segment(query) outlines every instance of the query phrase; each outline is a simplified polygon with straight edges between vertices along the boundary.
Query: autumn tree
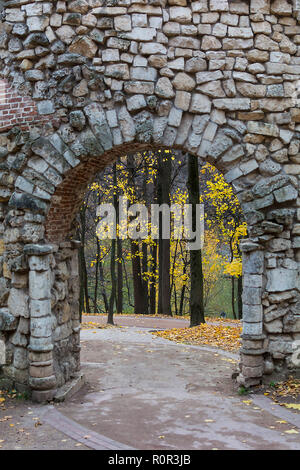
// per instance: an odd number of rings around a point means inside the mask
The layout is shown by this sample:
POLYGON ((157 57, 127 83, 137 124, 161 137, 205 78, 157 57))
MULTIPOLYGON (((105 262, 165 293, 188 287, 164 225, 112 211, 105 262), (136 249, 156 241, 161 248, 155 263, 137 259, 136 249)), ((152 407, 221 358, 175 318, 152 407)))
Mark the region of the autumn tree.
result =
POLYGON ((231 301, 233 316, 237 318, 236 308, 235 285, 238 278, 238 300, 239 316, 241 319, 242 313, 242 304, 241 300, 242 290, 242 259, 239 247, 240 240, 247 235, 247 227, 238 198, 234 194, 232 186, 226 182, 223 176, 211 164, 205 164, 201 170, 202 178, 203 176, 200 201, 206 204, 206 223, 208 228, 212 229, 218 234, 219 240, 219 249, 221 252, 225 245, 228 254, 227 261, 224 267, 224 274, 230 276, 231 280, 231 301))

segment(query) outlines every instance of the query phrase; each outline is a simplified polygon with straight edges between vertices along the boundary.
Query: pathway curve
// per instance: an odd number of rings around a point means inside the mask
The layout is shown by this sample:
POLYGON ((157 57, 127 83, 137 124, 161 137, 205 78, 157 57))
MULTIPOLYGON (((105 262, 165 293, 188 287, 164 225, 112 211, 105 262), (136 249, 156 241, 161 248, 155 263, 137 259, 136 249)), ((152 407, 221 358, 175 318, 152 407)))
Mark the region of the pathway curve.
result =
POLYGON ((87 330, 82 332, 81 338, 83 370, 88 383, 69 401, 55 406, 55 410, 71 421, 83 427, 83 432, 91 431, 110 440, 115 441, 117 450, 121 444, 137 449, 167 449, 171 450, 220 449, 300 449, 300 423, 299 416, 291 413, 287 415, 296 418, 285 423, 280 423, 281 409, 265 397, 259 401, 259 405, 247 397, 240 397, 234 389, 231 375, 235 367, 234 355, 203 347, 176 344, 161 338, 153 337, 147 328, 135 327, 87 330), (267 402, 268 410, 262 409, 267 402))
MULTIPOLYGON (((158 317, 142 315, 114 315, 114 321, 115 325, 120 326, 132 326, 146 328, 161 329, 184 328, 189 327, 190 323, 189 319, 185 318, 163 317, 158 317)), ((92 322, 95 323, 99 323, 99 325, 107 325, 107 315, 84 315, 82 319, 84 323, 92 322)), ((235 326, 240 325, 229 319, 220 323, 224 325, 235 326)), ((212 319, 207 322, 208 324, 219 325, 220 321, 212 319)))

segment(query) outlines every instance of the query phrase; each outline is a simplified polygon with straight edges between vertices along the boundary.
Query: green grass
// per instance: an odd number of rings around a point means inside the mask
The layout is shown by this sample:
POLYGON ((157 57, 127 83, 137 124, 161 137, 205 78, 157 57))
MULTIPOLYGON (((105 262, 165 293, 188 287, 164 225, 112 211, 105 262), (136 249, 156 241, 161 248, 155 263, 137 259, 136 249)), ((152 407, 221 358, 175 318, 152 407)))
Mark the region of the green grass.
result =
POLYGON ((239 386, 238 393, 241 396, 247 395, 249 394, 249 390, 243 386, 241 386, 240 388, 239 386))
MULTIPOLYGON (((211 299, 208 303, 205 310, 205 316, 219 317, 222 311, 226 313, 227 318, 232 319, 234 318, 232 310, 231 293, 231 279, 221 276, 210 298, 211 299)), ((134 307, 129 303, 127 287, 124 278, 123 297, 123 313, 134 313, 134 307)), ((94 295, 94 287, 95 279, 92 271, 89 277, 88 283, 90 298, 90 308, 92 312, 94 309, 93 301, 94 295)), ((131 302, 134 302, 133 293, 133 282, 131 272, 131 263, 127 262, 128 279, 131 295, 131 302)), ((100 292, 100 287, 99 285, 98 300, 98 313, 104 313, 105 311, 103 299, 100 292)), ((104 275, 105 279, 110 279, 109 260, 107 257, 104 262, 104 275)), ((109 301, 111 290, 110 282, 106 282, 106 293, 109 301)), ((188 297, 185 302, 184 315, 182 316, 189 316, 188 301, 188 297)), ((236 314, 238 311, 237 298, 235 303, 236 309, 236 314)), ((178 304, 179 302, 180 293, 178 293, 178 304)), ((173 310, 175 315, 175 307, 173 310)), ((234 293, 237 294, 237 289, 234 293)))
MULTIPOLYGON (((215 291, 211 297, 211 301, 208 304, 205 312, 207 316, 215 316, 219 317, 222 311, 226 313, 227 317, 232 319, 234 318, 232 310, 231 293, 231 279, 223 277, 221 277, 216 287, 215 291)), ((238 311, 237 300, 236 298, 235 306, 236 308, 236 312, 238 311)))

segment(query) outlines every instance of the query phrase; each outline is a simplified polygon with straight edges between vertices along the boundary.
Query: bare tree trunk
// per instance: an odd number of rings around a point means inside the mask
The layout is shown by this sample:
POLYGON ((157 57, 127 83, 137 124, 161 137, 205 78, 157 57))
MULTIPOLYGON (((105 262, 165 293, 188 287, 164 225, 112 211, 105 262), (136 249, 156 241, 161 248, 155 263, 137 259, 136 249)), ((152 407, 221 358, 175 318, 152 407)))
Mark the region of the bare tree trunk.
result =
MULTIPOLYGON (((131 240, 130 243, 131 247, 132 263, 133 287, 134 287, 134 309, 136 314, 148 314, 148 301, 147 296, 145 292, 142 277, 142 272, 140 254, 140 248, 138 240, 131 240)), ((132 188, 135 193, 136 188, 134 164, 135 166, 135 159, 133 155, 129 155, 127 158, 127 162, 130 175, 132 188)))
POLYGON ((96 245, 97 249, 96 264, 95 275, 94 294, 94 312, 97 313, 98 313, 98 288, 99 272, 100 252, 100 247, 97 236, 96 237, 96 245))
POLYGON ((123 271, 125 275, 125 280, 127 292, 128 300, 128 304, 131 306, 135 306, 132 303, 131 299, 131 295, 130 286, 128 280, 128 276, 126 267, 126 263, 123 258, 122 260, 123 266, 123 271))
POLYGON ((233 318, 236 319, 237 319, 235 304, 235 279, 233 275, 231 278, 231 298, 232 308, 233 318))
POLYGON ((138 242, 134 240, 131 240, 132 267, 133 282, 134 292, 134 306, 135 314, 148 314, 147 307, 147 299, 145 298, 142 280, 141 263, 140 264, 139 247, 138 242))
POLYGON ((117 265, 117 313, 122 313, 123 311, 123 279, 122 258, 122 241, 118 236, 117 241, 117 260, 118 258, 117 265))
POLYGON ((147 278, 144 277, 144 273, 148 273, 148 250, 147 243, 142 243, 142 282, 143 294, 145 301, 145 305, 147 312, 148 314, 149 312, 149 287, 147 278))
MULTIPOLYGON (((170 239, 163 239, 162 228, 162 215, 160 212, 159 229, 159 294, 158 313, 172 316, 171 307, 170 269, 170 239)), ((169 154, 163 153, 159 153, 159 160, 158 183, 158 198, 159 204, 166 204, 170 207, 170 196, 171 174, 171 159, 169 158, 169 154)))
POLYGON ((239 319, 242 319, 243 317, 243 304, 242 300, 243 284, 243 280, 242 276, 240 276, 237 281, 238 283, 238 313, 239 319))
POLYGON ((116 260, 115 262, 116 246, 116 240, 112 238, 111 253, 110 267, 111 281, 111 293, 109 303, 109 308, 107 322, 109 324, 114 325, 113 317, 114 311, 114 306, 116 299, 116 274, 115 267, 116 260))
POLYGON ((171 281, 171 298, 172 300, 172 295, 173 289, 174 287, 174 297, 175 311, 176 316, 177 314, 177 295, 176 290, 175 275, 174 277, 176 259, 177 255, 178 245, 179 241, 177 239, 176 241, 175 250, 173 258, 172 272, 171 281))
MULTIPOLYGON (((203 284, 202 257, 201 249, 190 250, 190 276, 191 280, 190 297, 190 326, 193 327, 205 322, 204 313, 203 284)), ((192 228, 194 232, 196 229, 196 206, 199 202, 200 195, 199 192, 199 178, 198 161, 197 157, 189 154, 188 157, 188 179, 189 201, 192 206, 193 211, 192 222, 192 228)))
POLYGON ((150 314, 155 316, 156 312, 156 279, 157 259, 157 244, 155 243, 151 248, 151 255, 152 259, 151 268, 151 276, 150 297, 150 314))
MULTIPOLYGON (((109 324, 114 325, 113 317, 114 311, 114 307, 116 300, 117 289, 116 268, 116 240, 114 237, 111 242, 111 258, 110 263, 111 285, 111 293, 109 303, 109 308, 107 322, 109 324)), ((117 184, 116 163, 114 163, 113 168, 113 184, 114 190, 113 203, 116 210, 117 208, 117 203, 118 203, 117 199, 116 188, 117 184)))
POLYGON ((85 247, 86 225, 86 206, 83 206, 80 211, 79 217, 80 215, 81 233, 81 246, 79 250, 80 261, 81 271, 82 288, 84 293, 84 302, 83 309, 86 313, 90 313, 89 297, 88 284, 88 280, 86 263, 85 254, 85 247))
MULTIPOLYGON (((118 229, 117 232, 117 302, 116 300, 117 313, 122 313, 123 311, 123 280, 122 257, 122 241, 119 236, 118 229)), ((116 222, 118 225, 119 219, 119 208, 116 188, 115 187, 116 197, 115 195, 116 201, 115 200, 116 217, 116 222)), ((115 182, 117 186, 117 177, 115 181, 115 182)))
POLYGON ((103 267, 103 263, 101 259, 99 262, 99 278, 101 289, 101 296, 102 294, 105 310, 105 312, 108 313, 109 307, 109 305, 106 291, 105 284, 103 267))
MULTIPOLYGON (((84 281, 82 265, 82 247, 80 246, 78 250, 78 256, 79 276, 79 282, 80 286, 79 295, 79 303, 80 319, 80 323, 82 320, 82 313, 84 310, 84 281)), ((77 235, 77 239, 80 240, 81 239, 80 232, 78 229, 77 235)))
POLYGON ((182 287, 180 299, 179 316, 182 316, 183 314, 183 310, 185 295, 186 286, 185 285, 182 287))

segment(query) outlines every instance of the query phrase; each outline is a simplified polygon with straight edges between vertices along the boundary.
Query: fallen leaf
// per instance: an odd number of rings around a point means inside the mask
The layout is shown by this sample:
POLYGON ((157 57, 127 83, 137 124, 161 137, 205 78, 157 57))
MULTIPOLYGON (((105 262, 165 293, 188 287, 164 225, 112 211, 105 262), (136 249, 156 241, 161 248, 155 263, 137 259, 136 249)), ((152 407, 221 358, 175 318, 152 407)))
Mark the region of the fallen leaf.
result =
MULTIPOLYGON (((231 351, 237 351, 240 347, 240 337, 242 329, 240 322, 232 324, 229 326, 220 322, 216 324, 205 323, 191 328, 174 328, 169 330, 157 331, 152 332, 153 335, 179 343, 196 344, 202 344, 217 347, 231 351)), ((230 362, 237 362, 232 359, 224 359, 230 362)))
POLYGON ((300 410, 300 404, 294 404, 282 403, 282 405, 286 407, 286 408, 300 410))
POLYGON ((291 430, 286 430, 285 433, 290 434, 299 434, 299 431, 298 431, 294 429, 289 429, 291 430))
POLYGON ((252 400, 243 400, 243 404, 244 402, 247 406, 248 405, 252 404, 252 400))

